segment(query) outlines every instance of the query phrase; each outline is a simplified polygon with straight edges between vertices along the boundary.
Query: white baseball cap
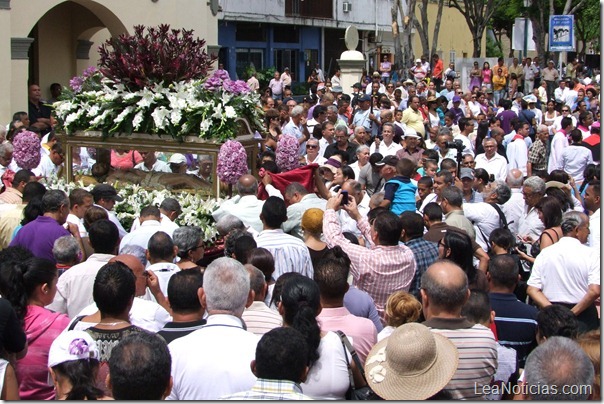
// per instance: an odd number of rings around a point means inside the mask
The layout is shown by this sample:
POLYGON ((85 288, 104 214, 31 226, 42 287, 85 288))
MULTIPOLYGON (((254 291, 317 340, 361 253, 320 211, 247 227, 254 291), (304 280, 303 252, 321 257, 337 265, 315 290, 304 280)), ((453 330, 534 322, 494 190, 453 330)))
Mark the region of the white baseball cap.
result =
POLYGON ((62 333, 54 340, 50 348, 48 356, 48 367, 53 367, 65 362, 87 359, 100 359, 99 351, 95 341, 86 331, 71 330, 62 333))

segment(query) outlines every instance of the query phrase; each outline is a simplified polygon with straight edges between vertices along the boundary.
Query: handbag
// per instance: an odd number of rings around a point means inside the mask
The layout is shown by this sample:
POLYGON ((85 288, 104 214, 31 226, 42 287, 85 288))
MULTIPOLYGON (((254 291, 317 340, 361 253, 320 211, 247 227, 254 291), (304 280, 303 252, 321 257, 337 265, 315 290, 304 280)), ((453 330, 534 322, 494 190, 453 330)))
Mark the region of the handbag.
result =
POLYGON ((341 339, 347 364, 350 384, 345 396, 346 400, 383 400, 367 385, 359 388, 355 387, 353 374, 350 362, 349 363, 347 352, 349 352, 366 383, 366 380, 363 366, 354 348, 350 343, 347 337, 343 332, 338 330, 336 332, 341 339))

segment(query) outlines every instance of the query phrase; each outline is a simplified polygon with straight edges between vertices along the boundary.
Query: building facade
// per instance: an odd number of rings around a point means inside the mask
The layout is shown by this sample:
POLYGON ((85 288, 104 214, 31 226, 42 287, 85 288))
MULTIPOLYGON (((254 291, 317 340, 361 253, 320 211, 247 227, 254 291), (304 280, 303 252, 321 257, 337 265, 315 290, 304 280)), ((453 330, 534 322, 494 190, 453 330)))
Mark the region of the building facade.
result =
MULTIPOLYGON (((346 50, 344 43, 345 29, 350 25, 355 25, 359 31, 360 40, 357 49, 365 55, 369 72, 386 55, 393 61, 394 45, 392 37, 391 0, 221 0, 221 10, 218 14, 218 42, 221 47, 220 59, 232 77, 247 78, 246 71, 252 64, 257 70, 273 67, 280 71, 289 66, 294 82, 305 82, 317 62, 328 75, 333 75, 341 53, 346 50)), ((437 50, 445 62, 472 54, 472 37, 462 14, 444 4, 437 50)), ((437 10, 436 3, 428 2, 428 11, 430 43, 437 10)), ((412 46, 417 57, 422 54, 419 36, 415 32, 412 46)), ((416 10, 416 17, 420 13, 419 5, 416 10)))
POLYGON ((98 58, 97 47, 111 36, 132 32, 135 25, 155 26, 168 23, 173 28, 193 29, 195 35, 206 40, 209 51, 216 52, 218 41, 217 18, 212 8, 216 3, 197 0, 39 0, 0 0, 0 57, 4 62, 0 64, 0 91, 8 96, 0 98, 0 122, 8 123, 15 111, 27 111, 27 84, 35 83, 40 85, 45 99, 50 97, 49 86, 55 82, 67 86, 72 77, 80 74, 87 66, 96 66, 98 58))

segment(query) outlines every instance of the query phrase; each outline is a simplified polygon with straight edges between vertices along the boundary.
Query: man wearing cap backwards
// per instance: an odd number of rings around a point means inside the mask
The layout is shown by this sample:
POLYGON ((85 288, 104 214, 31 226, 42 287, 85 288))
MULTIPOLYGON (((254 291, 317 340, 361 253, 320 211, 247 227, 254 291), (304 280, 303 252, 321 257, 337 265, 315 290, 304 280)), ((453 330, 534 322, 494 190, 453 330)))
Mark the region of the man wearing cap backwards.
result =
POLYGON ((117 218, 116 214, 112 211, 115 205, 116 201, 119 202, 123 200, 123 198, 117 194, 117 192, 113 186, 108 184, 99 184, 95 186, 91 192, 94 200, 94 206, 101 207, 107 212, 109 220, 117 226, 119 232, 120 238, 124 236, 128 233, 123 227, 117 218))
POLYGON ((379 80, 381 80, 381 76, 379 72, 375 71, 372 75, 372 83, 368 84, 365 90, 365 94, 370 95, 372 92, 372 84, 375 83, 379 83, 380 87, 379 88, 379 93, 383 93, 382 94, 386 93, 386 88, 384 84, 379 80))
POLYGON ((453 399, 483 399, 483 387, 489 385, 497 368, 497 346, 492 330, 482 325, 473 323, 461 316, 461 309, 470 296, 467 276, 460 267, 449 261, 438 261, 431 265, 422 277, 420 294, 422 298, 423 312, 426 320, 423 324, 430 328, 432 332, 445 336, 456 346, 459 356, 459 364, 452 379, 444 388, 451 394, 453 399))
POLYGON ((475 169, 481 168, 486 170, 490 174, 494 176, 496 181, 501 180, 505 180, 508 170, 507 165, 507 161, 505 157, 497 153, 497 141, 493 138, 485 138, 482 143, 485 152, 477 155, 475 158, 475 169))

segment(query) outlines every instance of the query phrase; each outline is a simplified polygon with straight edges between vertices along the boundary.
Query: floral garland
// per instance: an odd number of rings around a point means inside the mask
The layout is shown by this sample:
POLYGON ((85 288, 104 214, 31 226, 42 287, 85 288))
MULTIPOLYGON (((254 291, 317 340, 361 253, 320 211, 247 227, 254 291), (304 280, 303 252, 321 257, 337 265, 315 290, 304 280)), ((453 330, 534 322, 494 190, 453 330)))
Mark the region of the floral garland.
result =
POLYGON ((221 141, 237 137, 240 127, 238 118, 246 118, 253 128, 262 128, 262 111, 259 105, 259 95, 251 91, 245 82, 229 80, 225 72, 216 71, 206 80, 183 81, 176 83, 160 83, 135 91, 130 91, 122 84, 117 83, 105 77, 96 69, 88 68, 81 77, 75 77, 70 82, 70 88, 65 88, 61 100, 53 104, 60 128, 69 133, 79 130, 99 130, 108 135, 137 132, 163 135, 168 134, 175 138, 193 135, 206 139, 221 141))
POLYGON ((300 166, 299 157, 299 146, 297 138, 292 135, 281 135, 281 136, 278 142, 276 153, 276 163, 280 171, 284 172, 292 170, 300 166))
POLYGON ((217 159, 217 175, 220 180, 229 184, 235 184, 241 176, 248 173, 247 158, 247 154, 244 148, 240 142, 228 140, 221 147, 217 159))
MULTIPOLYGON (((144 207, 150 205, 159 206, 164 199, 170 197, 179 201, 182 209, 181 215, 176 219, 176 223, 181 226, 197 226, 201 228, 205 244, 213 244, 219 236, 211 213, 219 207, 223 200, 211 198, 204 200, 202 196, 185 192, 175 193, 165 190, 147 189, 139 185, 126 183, 115 184, 117 193, 124 199, 120 202, 116 202, 114 210, 119 221, 125 229, 130 229, 134 220, 140 216, 140 210, 144 207)), ((64 178, 53 177, 48 179, 48 187, 54 189, 60 189, 69 194, 74 188, 81 188, 91 191, 95 185, 84 186, 82 182, 66 182, 64 178)))
POLYGON ((36 168, 39 164, 41 159, 40 146, 40 139, 36 133, 29 131, 23 131, 15 136, 13 143, 14 151, 13 156, 17 165, 22 169, 30 170, 36 168))

